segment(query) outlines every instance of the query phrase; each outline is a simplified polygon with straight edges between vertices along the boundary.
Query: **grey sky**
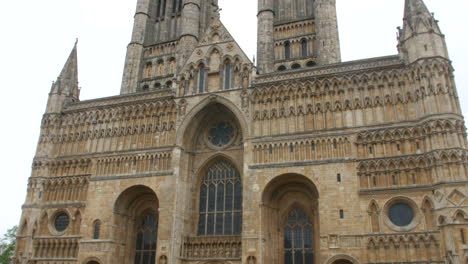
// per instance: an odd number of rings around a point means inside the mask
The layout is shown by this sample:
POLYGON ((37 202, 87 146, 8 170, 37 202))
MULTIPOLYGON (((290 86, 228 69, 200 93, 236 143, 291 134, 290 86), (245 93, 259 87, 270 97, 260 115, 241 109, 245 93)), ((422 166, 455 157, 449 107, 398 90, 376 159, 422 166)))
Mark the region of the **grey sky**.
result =
MULTIPOLYGON (((2 38, 0 45, 1 96, 0 101, 1 117, 3 126, 0 132, 2 142, 0 150, 1 171, 0 198, 3 215, 0 219, 0 234, 4 233, 6 229, 18 223, 26 193, 27 183, 38 138, 41 118, 45 108, 51 82, 55 80, 67 58, 76 38, 80 37, 78 50, 80 87, 82 87, 81 100, 117 95, 119 91, 127 44, 130 40, 136 0, 23 0, 21 1, 0 1, 0 30, 2 38)), ((396 27, 402 24, 404 0, 338 0, 338 17, 343 61, 396 54, 396 27)), ((468 57, 465 13, 468 8, 468 0, 426 0, 428 7, 440 21, 440 25, 447 38, 450 55, 454 63, 456 79, 464 114, 468 114, 468 104, 465 103, 468 97, 468 57)), ((219 0, 222 10, 222 20, 249 57, 253 57, 256 52, 256 18, 257 0, 219 0)))

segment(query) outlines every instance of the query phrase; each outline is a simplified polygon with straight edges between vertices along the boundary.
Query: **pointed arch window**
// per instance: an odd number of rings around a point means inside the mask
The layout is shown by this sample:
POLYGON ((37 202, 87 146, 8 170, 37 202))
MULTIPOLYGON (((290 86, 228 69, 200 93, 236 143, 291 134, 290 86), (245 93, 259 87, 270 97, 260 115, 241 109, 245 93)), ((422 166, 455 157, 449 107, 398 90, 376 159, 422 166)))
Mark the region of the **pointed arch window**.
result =
POLYGON ((314 264, 313 237, 313 228, 311 220, 305 211, 300 208, 294 208, 289 212, 284 229, 284 264, 314 264))
POLYGON ((158 18, 160 17, 161 9, 161 4, 162 0, 157 0, 156 17, 158 18))
POLYGON ((289 41, 286 41, 284 45, 285 53, 285 58, 286 60, 291 58, 291 46, 289 41))
POLYGON ((182 0, 178 0, 178 11, 179 13, 182 12, 183 5, 182 0))
POLYGON ((203 93, 205 90, 205 66, 203 65, 201 65, 199 69, 199 75, 198 77, 199 79, 198 83, 199 93, 203 93))
POLYGON ((99 239, 100 237, 101 222, 98 219, 94 224, 93 239, 99 239))
POLYGON ((308 43, 306 39, 302 39, 301 42, 301 47, 302 57, 307 57, 308 55, 308 43))
POLYGON ((152 210, 147 210, 140 218, 137 227, 136 245, 135 254, 135 259, 134 264, 155 264, 156 256, 157 236, 158 222, 158 218, 156 212, 152 210))
POLYGON ((241 234, 242 228, 242 185, 240 175, 236 168, 229 162, 221 160, 208 169, 205 175, 200 189, 199 216, 198 235, 202 236, 223 235, 237 235, 241 234))
POLYGON ((231 85, 231 65, 228 60, 225 64, 225 71, 224 75, 225 81, 225 89, 230 89, 231 85))

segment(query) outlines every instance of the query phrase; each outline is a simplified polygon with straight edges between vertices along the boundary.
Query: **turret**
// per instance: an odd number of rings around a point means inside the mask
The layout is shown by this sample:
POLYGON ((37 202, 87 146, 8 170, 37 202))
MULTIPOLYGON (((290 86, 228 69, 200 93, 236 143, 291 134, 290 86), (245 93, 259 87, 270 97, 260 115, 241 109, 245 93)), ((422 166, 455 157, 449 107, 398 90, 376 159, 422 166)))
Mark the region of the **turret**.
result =
POLYGON ((405 9, 403 22, 403 29, 399 28, 399 33, 398 38, 399 42, 398 47, 400 55, 408 64, 423 58, 434 57, 440 57, 449 59, 445 38, 438 25, 438 22, 429 11, 423 0, 406 0, 405 5, 405 9))
POLYGON ((47 114, 55 113, 59 113, 63 110, 63 106, 67 103, 72 102, 79 101, 79 97, 80 91, 78 84, 78 76, 77 53, 77 42, 76 42, 71 53, 60 74, 57 79, 52 85, 51 91, 49 97, 46 109, 47 114))
POLYGON ((314 7, 315 5, 315 23, 317 31, 317 41, 316 45, 317 53, 317 58, 318 64, 324 65, 329 64, 337 63, 341 62, 341 57, 339 36, 338 27, 336 7, 336 0, 315 0, 314 7))
POLYGON ((258 13, 257 17, 258 23, 258 28, 257 35, 258 33, 257 44, 257 55, 258 61, 257 66, 258 72, 262 74, 269 73, 274 71, 274 62, 275 58, 274 49, 274 36, 273 32, 274 22, 274 15, 273 0, 258 0, 258 13))
POLYGON ((131 41, 127 48, 127 52, 124 69, 121 90, 121 94, 135 92, 137 88, 140 71, 140 67, 142 60, 146 29, 148 23, 149 15, 150 0, 138 0, 137 4, 136 11, 134 18, 134 24, 131 41))

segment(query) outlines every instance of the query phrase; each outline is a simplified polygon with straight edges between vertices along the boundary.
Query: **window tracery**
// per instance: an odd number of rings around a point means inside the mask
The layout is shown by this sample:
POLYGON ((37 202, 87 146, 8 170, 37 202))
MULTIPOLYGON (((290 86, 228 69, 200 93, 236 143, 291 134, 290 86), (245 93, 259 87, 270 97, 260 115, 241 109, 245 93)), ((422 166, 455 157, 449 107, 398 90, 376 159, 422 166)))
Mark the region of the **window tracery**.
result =
POLYGON ((208 169, 203 180, 200 191, 198 235, 202 236, 219 235, 239 235, 242 230, 242 185, 239 173, 235 167, 227 161, 221 160, 208 169))
POLYGON ((139 227, 138 225, 137 230, 136 242, 135 255, 135 264, 155 264, 156 256, 157 234, 158 223, 158 219, 156 214, 153 210, 149 210, 144 213, 140 219, 139 227))
POLYGON ((304 210, 299 208, 294 208, 289 212, 284 229, 284 264, 314 264, 313 251, 313 229, 311 220, 304 210))

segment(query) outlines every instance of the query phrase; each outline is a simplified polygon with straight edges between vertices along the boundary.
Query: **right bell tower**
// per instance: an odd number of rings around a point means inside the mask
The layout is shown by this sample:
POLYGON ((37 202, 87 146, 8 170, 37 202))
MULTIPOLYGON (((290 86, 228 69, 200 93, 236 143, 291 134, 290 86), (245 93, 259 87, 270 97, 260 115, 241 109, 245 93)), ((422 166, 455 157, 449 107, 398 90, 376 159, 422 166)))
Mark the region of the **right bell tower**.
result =
POLYGON ((335 0, 259 0, 258 7, 258 62, 257 66, 260 74, 304 68, 341 62, 341 56, 335 0))

